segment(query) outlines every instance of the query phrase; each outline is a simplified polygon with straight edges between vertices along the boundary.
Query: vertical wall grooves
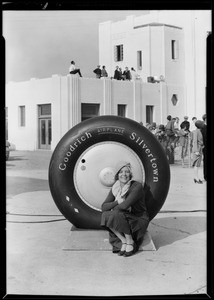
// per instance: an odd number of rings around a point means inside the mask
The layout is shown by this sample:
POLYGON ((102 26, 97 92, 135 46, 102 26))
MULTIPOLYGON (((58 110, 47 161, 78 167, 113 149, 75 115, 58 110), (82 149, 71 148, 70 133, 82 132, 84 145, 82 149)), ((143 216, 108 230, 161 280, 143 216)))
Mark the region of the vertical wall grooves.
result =
POLYGON ((78 90, 79 78, 77 77, 72 77, 71 75, 70 79, 70 83, 69 100, 69 109, 68 109, 70 116, 69 124, 69 128, 71 128, 76 125, 79 121, 78 119, 79 111, 79 95, 78 90))
POLYGON ((104 93, 103 91, 104 99, 104 114, 107 115, 112 114, 112 99, 111 95, 112 85, 112 81, 109 79, 103 79, 104 83, 103 84, 104 93))

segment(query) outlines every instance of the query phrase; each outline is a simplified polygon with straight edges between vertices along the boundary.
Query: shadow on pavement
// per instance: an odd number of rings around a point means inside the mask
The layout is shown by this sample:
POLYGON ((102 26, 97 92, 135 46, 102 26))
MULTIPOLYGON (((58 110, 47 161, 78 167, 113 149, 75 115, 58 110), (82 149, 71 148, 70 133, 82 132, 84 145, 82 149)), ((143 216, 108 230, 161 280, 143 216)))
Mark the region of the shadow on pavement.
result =
POLYGON ((24 158, 21 156, 10 156, 8 160, 8 161, 12 161, 25 160, 29 160, 25 158, 24 158))
POLYGON ((177 216, 175 217, 171 217, 155 219, 151 221, 149 227, 149 231, 151 235, 156 248, 157 249, 183 239, 191 235, 194 235, 206 231, 206 217, 200 216, 177 216))
POLYGON ((16 164, 11 164, 7 162, 6 165, 8 167, 14 167, 15 165, 16 164))
POLYGON ((48 180, 39 179, 23 177, 9 176, 8 175, 6 182, 6 191, 8 195, 15 195, 28 192, 39 191, 45 191, 49 190, 49 187, 48 180))

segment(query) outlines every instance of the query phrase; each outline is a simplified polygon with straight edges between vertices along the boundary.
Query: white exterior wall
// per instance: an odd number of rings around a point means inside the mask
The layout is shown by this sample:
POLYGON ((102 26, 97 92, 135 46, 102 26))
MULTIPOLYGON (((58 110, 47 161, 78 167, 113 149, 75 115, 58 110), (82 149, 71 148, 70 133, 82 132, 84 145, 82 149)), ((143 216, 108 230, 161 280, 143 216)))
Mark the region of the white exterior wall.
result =
POLYGON ((150 14, 155 17, 157 21, 162 22, 166 19, 168 23, 170 23, 174 25, 183 27, 184 31, 185 71, 186 96, 187 100, 186 109, 186 114, 191 117, 195 116, 200 119, 206 110, 205 98, 206 76, 206 44, 207 32, 211 32, 211 11, 202 10, 200 11, 193 10, 191 11, 154 11, 150 14))
MULTIPOLYGON (((100 104, 100 115, 117 115, 117 104, 125 104, 127 107, 127 113, 126 117, 136 120, 138 122, 146 123, 146 105, 154 105, 154 121, 158 124, 163 123, 167 115, 173 112, 174 107, 167 104, 166 96, 172 88, 164 83, 144 83, 141 81, 121 81, 106 79, 102 80, 96 79, 79 78, 68 75, 63 77, 54 74, 51 78, 43 79, 32 79, 27 82, 10 83, 6 85, 6 107, 8 107, 8 138, 11 143, 14 144, 17 150, 36 150, 39 146, 39 140, 38 105, 51 103, 52 136, 51 149, 53 150, 62 137, 68 130, 81 121, 81 103, 93 103, 100 104), (25 105, 26 115, 26 126, 20 128, 18 118, 18 109, 20 105, 25 105)), ((178 107, 175 115, 182 116, 184 112, 182 106, 178 107)))
MULTIPOLYGON (((168 11, 151 11, 151 13, 137 17, 131 15, 122 21, 113 23, 109 22, 101 23, 99 27, 99 37, 100 41, 99 46, 100 63, 105 65, 111 76, 113 76, 116 64, 124 69, 126 66, 135 68, 145 82, 148 76, 161 75, 165 76, 167 84, 182 86, 182 96, 179 95, 180 103, 184 108, 184 115, 188 115, 190 119, 194 116, 200 119, 202 115, 206 110, 205 98, 206 76, 206 44, 207 32, 211 30, 211 11, 191 11, 187 10, 183 11, 176 10, 168 11), (124 60, 121 62, 114 62, 114 55, 113 51, 114 45, 124 44, 124 60), (171 60, 171 39, 179 40, 179 60, 171 60), (136 51, 141 49, 143 53, 143 66, 142 71, 137 70, 136 51), (152 23, 159 23, 182 28, 182 30, 167 26, 147 26, 152 23), (145 27, 134 29, 134 27, 145 25, 145 27)), ((176 111, 176 117, 180 112, 176 111)), ((168 99, 169 104, 172 99, 168 99)), ((184 119, 182 114, 181 119, 184 119)))
POLYGON ((170 27, 164 26, 165 30, 164 31, 164 51, 165 51, 164 55, 164 59, 165 63, 164 62, 165 70, 165 81, 170 84, 179 85, 185 85, 185 66, 184 45, 184 34, 183 30, 177 29, 170 27), (174 40, 178 41, 179 46, 178 47, 179 55, 178 59, 172 59, 171 41, 174 40))
POLYGON ((49 79, 44 79, 40 80, 32 79, 30 81, 18 83, 8 83, 6 90, 6 105, 8 108, 8 127, 9 139, 12 138, 11 142, 16 145, 20 145, 17 147, 21 150, 27 149, 28 150, 32 150, 37 149, 38 145, 38 105, 41 104, 52 103, 51 90, 50 86, 52 82, 51 78, 49 79), (23 127, 20 126, 19 113, 19 106, 25 106, 25 126, 23 127))

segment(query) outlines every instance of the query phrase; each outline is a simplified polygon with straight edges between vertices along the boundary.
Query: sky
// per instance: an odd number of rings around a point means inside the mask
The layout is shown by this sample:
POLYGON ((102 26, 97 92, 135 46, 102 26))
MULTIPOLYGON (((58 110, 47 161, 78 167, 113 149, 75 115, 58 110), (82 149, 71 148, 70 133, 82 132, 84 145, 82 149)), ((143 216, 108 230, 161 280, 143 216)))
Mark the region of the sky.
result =
POLYGON ((122 10, 118 11, 114 10, 90 11, 79 10, 77 11, 3 11, 3 28, 2 33, 5 40, 5 61, 6 73, 5 78, 6 82, 13 81, 27 81, 34 77, 39 79, 50 77, 54 74, 58 74, 63 76, 67 75, 71 60, 74 60, 81 70, 83 77, 94 77, 93 71, 99 62, 99 34, 99 23, 107 21, 120 21, 125 19, 129 15, 142 15, 149 12, 141 10, 136 11, 132 10, 122 10))

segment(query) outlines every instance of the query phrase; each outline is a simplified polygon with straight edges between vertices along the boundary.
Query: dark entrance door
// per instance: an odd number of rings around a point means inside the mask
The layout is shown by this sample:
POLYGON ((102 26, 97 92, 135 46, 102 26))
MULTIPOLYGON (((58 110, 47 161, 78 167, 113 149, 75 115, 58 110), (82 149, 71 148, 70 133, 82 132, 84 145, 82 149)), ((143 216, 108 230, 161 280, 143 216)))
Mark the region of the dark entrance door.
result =
POLYGON ((39 120, 40 126, 40 131, 39 148, 42 149, 51 149, 51 119, 41 119, 39 120))
POLYGON ((39 111, 39 149, 51 149, 52 130, 51 121, 51 104, 45 104, 43 105, 39 105, 38 109, 39 111))
POLYGON ((147 123, 151 124, 153 121, 153 108, 155 107, 151 106, 146 106, 146 123, 147 123))

